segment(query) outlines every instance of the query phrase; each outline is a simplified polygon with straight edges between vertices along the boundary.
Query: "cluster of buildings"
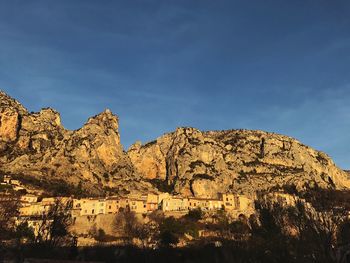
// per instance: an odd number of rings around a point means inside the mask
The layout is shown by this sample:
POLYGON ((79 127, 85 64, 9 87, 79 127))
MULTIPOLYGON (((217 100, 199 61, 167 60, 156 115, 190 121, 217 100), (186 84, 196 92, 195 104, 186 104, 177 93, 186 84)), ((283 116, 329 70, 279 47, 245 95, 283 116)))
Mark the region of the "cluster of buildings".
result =
POLYGON ((28 226, 32 228, 36 237, 43 230, 42 225, 51 220, 49 217, 44 220, 44 215, 49 213, 50 209, 55 205, 58 204, 65 208, 68 213, 70 213, 74 221, 83 217, 93 217, 100 215, 116 214, 122 210, 132 211, 139 214, 147 214, 157 210, 161 210, 166 214, 173 215, 173 213, 186 213, 190 210, 199 208, 204 211, 211 211, 224 210, 228 212, 233 212, 239 214, 245 214, 252 206, 252 201, 243 195, 223 194, 218 199, 200 198, 193 197, 189 198, 171 195, 167 193, 151 194, 144 195, 130 195, 122 197, 114 196, 103 198, 85 198, 77 199, 69 197, 42 197, 32 194, 26 194, 21 196, 18 201, 20 202, 19 215, 16 219, 16 223, 26 222, 28 226))
MULTIPOLYGON (((90 198, 74 199, 62 196, 60 201, 72 201, 71 209, 72 217, 87 216, 92 216, 104 214, 115 214, 123 210, 128 210, 137 213, 146 214, 156 210, 161 210, 164 212, 187 212, 193 209, 200 209, 204 211, 213 211, 217 210, 234 211, 245 211, 252 207, 252 200, 242 195, 228 194, 221 194, 220 198, 216 199, 174 196, 167 193, 159 193, 161 194, 132 195, 121 197, 114 196, 103 198, 90 198)), ((43 198, 39 201, 38 197, 34 195, 22 195, 21 200, 20 215, 25 217, 34 216, 39 216, 49 211, 50 207, 55 203, 56 198, 43 198)))
MULTIPOLYGON (((77 199, 68 197, 52 198, 54 197, 43 198, 39 198, 40 194, 32 193, 20 196, 20 206, 19 211, 20 217, 38 217, 48 212, 57 199, 62 203, 66 203, 70 200, 70 210, 73 218, 81 216, 91 216, 107 214, 115 214, 123 210, 127 210, 142 214, 146 214, 156 210, 160 210, 164 212, 180 212, 184 213, 194 209, 200 209, 204 211, 212 211, 219 210, 244 212, 252 208, 253 204, 252 200, 243 195, 231 194, 220 194, 218 199, 210 198, 185 197, 177 195, 171 195, 168 193, 151 193, 144 195, 113 196, 102 198, 85 198, 77 199)), ((13 186, 22 187, 21 182, 5 175, 2 184, 13 185, 13 186)))
POLYGON ((68 202, 72 199, 68 197, 61 197, 57 198, 53 197, 39 198, 38 196, 31 194, 27 194, 20 197, 20 202, 19 215, 22 217, 34 217, 41 216, 46 213, 49 212, 50 208, 59 201, 62 204, 68 204, 68 202))
POLYGON ((3 182, 0 183, 1 185, 5 185, 12 186, 12 188, 16 191, 25 190, 24 186, 22 184, 19 180, 15 179, 12 179, 12 177, 7 175, 5 175, 3 179, 3 182))

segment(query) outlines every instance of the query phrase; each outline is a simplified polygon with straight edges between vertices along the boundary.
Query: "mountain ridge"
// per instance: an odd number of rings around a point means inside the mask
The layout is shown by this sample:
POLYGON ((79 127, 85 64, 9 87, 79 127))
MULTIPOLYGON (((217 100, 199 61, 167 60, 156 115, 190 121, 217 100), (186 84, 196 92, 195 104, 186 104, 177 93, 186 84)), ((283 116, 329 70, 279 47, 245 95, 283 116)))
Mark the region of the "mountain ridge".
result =
POLYGON ((138 142, 130 146, 128 150, 124 151, 120 141, 118 117, 108 109, 88 119, 78 130, 66 130, 61 123, 60 115, 55 109, 43 108, 39 112, 31 113, 15 99, 0 90, 0 173, 23 174, 48 180, 55 178, 60 178, 75 185, 82 184, 84 188, 97 193, 117 193, 158 191, 155 180, 167 186, 174 193, 186 196, 215 197, 221 192, 240 192, 252 195, 256 191, 293 185, 298 189, 314 187, 346 189, 350 186, 347 173, 338 168, 328 155, 312 148, 291 137, 285 135, 257 130, 238 129, 209 131, 203 131, 190 127, 180 127, 145 144, 138 142))
POLYGON ((43 108, 38 112, 30 113, 18 102, 3 92, 0 95, 1 102, 0 107, 0 171, 4 173, 23 174, 44 178, 48 180, 55 178, 61 178, 75 185, 81 182, 85 188, 93 192, 101 192, 105 188, 116 188, 117 192, 130 191, 125 186, 137 184, 134 188, 141 191, 152 187, 148 184, 144 187, 134 173, 130 161, 121 146, 120 142, 118 117, 107 109, 101 113, 89 118, 78 130, 67 130, 62 126, 59 113, 51 108, 43 108), (124 184, 125 180, 131 182, 124 184))

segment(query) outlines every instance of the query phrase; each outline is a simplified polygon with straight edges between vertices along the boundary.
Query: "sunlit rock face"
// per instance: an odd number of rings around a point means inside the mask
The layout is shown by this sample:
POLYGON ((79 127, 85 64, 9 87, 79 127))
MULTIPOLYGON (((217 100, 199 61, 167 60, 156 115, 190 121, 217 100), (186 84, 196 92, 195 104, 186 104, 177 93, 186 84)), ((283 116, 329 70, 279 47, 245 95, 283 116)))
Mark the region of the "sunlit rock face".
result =
POLYGON ((39 113, 30 113, 19 103, 1 91, 0 96, 1 101, 0 108, 0 171, 14 174, 23 174, 48 179, 46 180, 61 178, 68 182, 76 184, 83 181, 83 186, 93 192, 102 192, 104 187, 116 188, 116 191, 146 191, 151 185, 140 182, 127 155, 123 150, 118 130, 118 118, 107 110, 89 119, 82 128, 74 131, 67 130, 61 125, 60 114, 51 108, 42 109, 39 113))
POLYGON ((91 192, 104 194, 107 188, 114 193, 143 193, 156 190, 149 182, 168 184, 168 189, 186 196, 209 197, 215 198, 220 193, 230 192, 252 194, 257 191, 294 184, 298 189, 317 186, 325 188, 336 188, 340 189, 349 187, 348 174, 338 168, 328 156, 305 145, 290 137, 261 131, 241 130, 215 131, 203 132, 193 128, 179 128, 174 132, 166 134, 144 145, 138 142, 131 146, 128 152, 124 152, 120 142, 118 118, 109 109, 91 118, 80 129, 72 131, 66 129, 61 125, 60 113, 50 108, 46 108, 36 113, 29 113, 21 104, 4 93, 0 91, 0 173, 21 174, 46 180, 61 179, 74 184, 80 184, 91 192))
POLYGON ((132 146, 127 153, 138 172, 145 178, 156 178, 167 181, 170 185, 174 185, 174 191, 186 195, 194 195, 200 197, 216 197, 218 193, 227 192, 238 192, 251 194, 258 190, 270 189, 277 186, 294 185, 299 189, 316 186, 327 188, 349 188, 349 181, 345 172, 339 169, 327 155, 302 144, 295 139, 285 136, 261 131, 243 130, 216 131, 202 132, 193 128, 178 128, 175 132, 167 134, 150 143, 142 146, 138 144, 132 146))

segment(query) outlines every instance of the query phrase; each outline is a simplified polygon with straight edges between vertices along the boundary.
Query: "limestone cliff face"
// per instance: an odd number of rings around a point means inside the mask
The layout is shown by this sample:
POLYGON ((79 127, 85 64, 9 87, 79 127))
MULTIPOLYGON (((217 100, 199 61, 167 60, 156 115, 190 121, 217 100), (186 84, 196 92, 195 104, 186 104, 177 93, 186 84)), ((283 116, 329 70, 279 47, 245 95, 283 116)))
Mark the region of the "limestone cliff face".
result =
POLYGON ((348 174, 337 167, 327 155, 302 144, 293 138, 261 131, 238 130, 202 132, 193 128, 178 128, 175 132, 166 134, 156 140, 143 145, 136 143, 125 153, 120 142, 117 117, 107 110, 89 119, 82 128, 74 131, 66 130, 61 124, 59 113, 49 107, 37 113, 30 113, 18 102, 0 91, 0 173, 23 174, 46 180, 61 179, 74 184, 82 183, 83 187, 95 193, 102 193, 108 189, 114 193, 155 191, 149 181, 157 178, 156 183, 166 182, 174 192, 188 196, 209 197, 216 197, 218 193, 228 192, 253 193, 258 190, 293 185, 300 189, 313 186, 343 188, 350 187, 348 174))
POLYGON ((304 187, 317 185, 326 188, 332 187, 343 188, 349 187, 350 183, 345 172, 336 167, 330 158, 325 154, 302 144, 293 138, 276 134, 261 131, 241 130, 218 131, 202 132, 193 128, 179 128, 175 132, 167 134, 150 143, 142 146, 137 144, 130 147, 128 154, 138 173, 142 174, 144 178, 154 178, 165 180, 174 187, 175 192, 187 195, 192 195, 200 197, 214 197, 221 192, 235 192, 252 193, 257 190, 268 189, 276 186, 295 185, 300 189, 304 187))
POLYGON ((105 187, 114 188, 118 191, 144 191, 151 187, 149 184, 141 182, 138 176, 134 174, 134 170, 129 158, 122 148, 118 131, 118 118, 107 109, 100 114, 89 119, 81 129, 73 131, 66 130, 61 124, 59 113, 49 108, 43 109, 37 113, 30 113, 19 103, 4 93, 0 91, 0 171, 13 174, 24 174, 46 179, 59 178, 75 184, 83 181, 83 187, 93 192, 102 192, 105 187))

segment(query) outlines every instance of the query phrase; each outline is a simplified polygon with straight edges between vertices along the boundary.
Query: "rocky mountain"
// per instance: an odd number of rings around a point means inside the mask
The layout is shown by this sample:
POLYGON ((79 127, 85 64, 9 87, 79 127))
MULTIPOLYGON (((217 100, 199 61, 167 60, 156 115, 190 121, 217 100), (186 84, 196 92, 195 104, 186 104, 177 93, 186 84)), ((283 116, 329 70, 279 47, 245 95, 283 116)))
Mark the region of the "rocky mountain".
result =
POLYGON ((48 107, 36 113, 30 113, 18 102, 3 92, 0 92, 0 173, 34 178, 47 181, 61 179, 70 184, 78 185, 94 193, 103 193, 107 192, 118 193, 155 191, 165 185, 168 190, 188 196, 209 197, 216 197, 219 192, 237 192, 251 194, 258 190, 294 185, 299 189, 316 186, 327 188, 348 188, 350 184, 347 173, 339 169, 328 156, 305 145, 290 137, 261 131, 241 130, 215 131, 203 132, 193 128, 179 128, 174 132, 166 134, 147 144, 136 143, 125 153, 120 142, 118 118, 108 110, 90 118, 80 129, 72 131, 64 128, 61 123, 59 113, 48 107))
POLYGON ((74 131, 66 130, 61 124, 59 112, 47 107, 36 113, 29 113, 21 104, 4 93, 0 91, 0 172, 9 174, 31 176, 45 180, 62 179, 74 185, 80 184, 86 189, 94 193, 103 192, 103 189, 110 189, 121 192, 134 191, 145 191, 153 186, 142 181, 135 172, 128 156, 124 151, 120 143, 120 137, 118 131, 118 118, 107 110, 91 118, 79 129, 74 131))
POLYGON ((261 131, 243 130, 214 131, 202 132, 193 128, 178 128, 175 132, 167 134, 150 143, 143 145, 137 143, 130 147, 128 154, 137 172, 145 178, 165 180, 168 184, 173 186, 176 192, 186 195, 193 195, 201 197, 214 197, 221 192, 238 192, 250 194, 256 191, 293 185, 300 189, 317 186, 324 188, 348 188, 350 183, 345 172, 339 169, 325 153, 315 150, 290 137, 261 131))

